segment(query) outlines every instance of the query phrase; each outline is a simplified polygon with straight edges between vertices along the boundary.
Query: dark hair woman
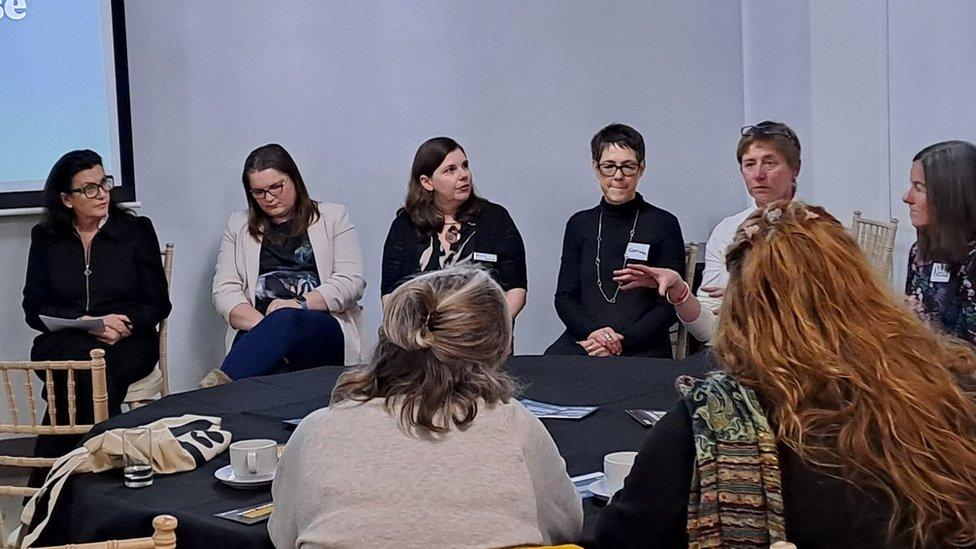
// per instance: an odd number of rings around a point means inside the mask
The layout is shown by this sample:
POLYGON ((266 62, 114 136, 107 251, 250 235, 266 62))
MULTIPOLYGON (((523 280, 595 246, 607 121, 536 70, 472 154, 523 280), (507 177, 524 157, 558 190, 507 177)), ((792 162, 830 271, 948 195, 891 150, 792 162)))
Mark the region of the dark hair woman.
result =
POLYGON ((315 546, 362 546, 397 545, 444 547, 463 545, 501 547, 556 544, 575 541, 582 526, 582 506, 552 439, 541 422, 514 399, 515 384, 504 371, 511 335, 510 313, 500 286, 482 269, 453 267, 415 277, 394 290, 388 298, 372 364, 347 371, 340 377, 333 392, 331 406, 308 415, 293 433, 280 463, 272 490, 276 508, 267 528, 276 547, 296 547, 296 539, 315 546))
POLYGON ((902 200, 909 206, 911 222, 917 231, 917 241, 910 249, 906 293, 919 316, 932 327, 955 336, 976 346, 976 146, 966 141, 947 141, 926 147, 914 157, 910 172, 910 186, 902 200))
POLYGON ((488 269, 505 292, 506 301, 514 319, 526 303, 526 269, 524 245, 520 234, 507 210, 503 207, 478 197, 475 193, 467 156, 463 148, 451 138, 437 137, 424 142, 415 153, 405 204, 398 212, 391 226, 384 246, 381 291, 384 300, 397 286, 418 273, 436 270, 465 261, 481 264, 488 269))
MULTIPOLYGON (((149 218, 135 216, 119 207, 112 199, 113 177, 105 173, 101 157, 90 149, 67 152, 54 164, 44 187, 46 210, 44 220, 32 229, 24 292, 23 307, 28 325, 42 333, 35 338, 31 351, 31 360, 87 360, 93 348, 105 349, 109 415, 118 415, 129 385, 149 375, 160 356, 156 325, 169 314, 171 307, 156 234, 149 218), (102 320, 101 328, 90 331, 50 328, 41 316, 72 319, 95 318, 102 320)), ((77 418, 82 424, 93 420, 90 377, 78 376, 77 418)), ((75 445, 71 437, 42 437, 37 440, 37 454, 44 456, 60 456, 75 445)), ((61 371, 54 374, 59 424, 67 424, 67 380, 61 371)), ((42 396, 50 402, 53 397, 44 390, 42 396)))
POLYGON ((226 341, 229 351, 220 369, 211 371, 200 384, 206 386, 287 369, 294 370, 329 364, 359 364, 362 350, 362 309, 358 304, 365 287, 358 236, 343 205, 312 201, 296 164, 288 152, 279 144, 268 144, 252 151, 245 161, 242 177, 248 210, 231 215, 219 250, 213 286, 213 301, 218 312, 229 324, 226 341))
POLYGON ((566 224, 554 306, 566 329, 546 350, 546 354, 561 355, 672 357, 669 329, 676 319, 673 308, 654 291, 647 289, 622 293, 623 285, 612 281, 613 269, 622 269, 626 264, 653 265, 680 271, 684 263, 684 244, 678 220, 673 214, 648 202, 637 190, 646 167, 644 139, 638 131, 624 124, 611 124, 599 130, 591 139, 592 168, 602 195, 598 206, 574 213, 566 224))
POLYGON ((657 547, 768 547, 775 542, 790 542, 799 547, 967 547, 976 543, 976 355, 968 345, 925 329, 877 276, 847 230, 824 209, 799 202, 776 201, 754 212, 743 223, 726 255, 730 278, 720 315, 714 355, 722 370, 700 380, 682 378, 677 382, 683 397, 652 430, 621 490, 602 514, 596 531, 603 547, 629 547, 654 539, 657 547))

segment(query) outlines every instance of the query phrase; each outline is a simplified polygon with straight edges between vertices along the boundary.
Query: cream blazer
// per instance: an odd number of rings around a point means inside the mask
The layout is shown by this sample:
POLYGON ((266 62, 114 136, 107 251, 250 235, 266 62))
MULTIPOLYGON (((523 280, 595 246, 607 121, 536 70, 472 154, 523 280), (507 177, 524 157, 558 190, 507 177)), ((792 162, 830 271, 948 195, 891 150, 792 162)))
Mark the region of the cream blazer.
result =
MULTIPOLYGON (((307 233, 312 247, 321 285, 314 289, 323 296, 330 312, 337 320, 343 332, 346 365, 360 364, 366 360, 362 308, 358 303, 363 294, 366 285, 358 236, 343 205, 322 202, 318 204, 320 216, 308 229, 307 233)), ((212 289, 213 302, 217 311, 228 323, 225 345, 228 352, 237 332, 229 323, 231 309, 242 303, 255 304, 255 287, 259 273, 261 242, 248 233, 247 210, 231 214, 219 249, 212 289)))

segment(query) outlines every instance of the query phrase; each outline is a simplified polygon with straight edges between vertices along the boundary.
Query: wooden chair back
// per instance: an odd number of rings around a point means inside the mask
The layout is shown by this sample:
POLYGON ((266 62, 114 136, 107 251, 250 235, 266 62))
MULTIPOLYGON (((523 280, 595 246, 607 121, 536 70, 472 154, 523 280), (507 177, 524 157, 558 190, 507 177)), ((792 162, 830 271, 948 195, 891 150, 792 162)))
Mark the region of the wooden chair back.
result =
MULTIPOLYGON (((147 376, 131 385, 123 401, 132 409, 142 406, 153 400, 157 393, 163 396, 169 395, 168 370, 168 319, 164 318, 159 325, 159 355, 158 366, 147 376)), ((166 281, 168 288, 171 284, 175 247, 174 243, 166 243, 161 253, 166 281)))
POLYGON ((867 257, 872 266, 881 278, 885 280, 891 280, 893 251, 897 230, 898 220, 893 218, 888 222, 869 219, 862 217, 862 212, 854 209, 851 230, 859 246, 867 257))
MULTIPOLYGON (((687 243, 685 246, 685 266, 684 279, 690 288, 694 287, 696 268, 700 254, 700 245, 697 243, 687 243)), ((675 354, 675 359, 682 359, 686 357, 688 352, 688 335, 687 328, 679 322, 675 354)))
MULTIPOLYGON (((6 402, 9 421, 0 423, 0 434, 65 435, 86 434, 94 425, 77 422, 77 407, 76 372, 90 372, 92 383, 92 399, 95 424, 104 421, 108 418, 105 352, 101 349, 95 349, 90 352, 91 361, 44 361, 0 362, 0 381, 6 396, 6 402), (37 402, 31 376, 31 371, 43 378, 48 398, 47 413, 50 425, 44 425, 38 419, 37 402), (60 402, 55 398, 54 373, 65 371, 67 378, 67 403, 60 402), (22 390, 27 400, 26 414, 22 414, 18 409, 15 389, 22 390), (57 412, 59 405, 67 405, 68 424, 58 425, 57 412)), ((0 466, 30 468, 52 466, 57 459, 0 455, 0 466)), ((0 496, 31 497, 37 489, 20 486, 0 485, 0 496)), ((6 534, 1 514, 0 517, 0 547, 6 547, 6 534)))
POLYGON ((151 537, 125 539, 101 542, 46 547, 34 549, 176 549, 176 530, 178 523, 177 519, 170 515, 158 515, 152 521, 154 532, 151 537))
MULTIPOLYGON (((169 394, 168 373, 168 318, 164 318, 160 323, 159 328, 159 366, 162 376, 161 396, 166 396, 169 394)), ((161 252, 166 282, 169 289, 170 288, 172 275, 175 249, 175 245, 171 242, 165 244, 164 250, 161 252)))

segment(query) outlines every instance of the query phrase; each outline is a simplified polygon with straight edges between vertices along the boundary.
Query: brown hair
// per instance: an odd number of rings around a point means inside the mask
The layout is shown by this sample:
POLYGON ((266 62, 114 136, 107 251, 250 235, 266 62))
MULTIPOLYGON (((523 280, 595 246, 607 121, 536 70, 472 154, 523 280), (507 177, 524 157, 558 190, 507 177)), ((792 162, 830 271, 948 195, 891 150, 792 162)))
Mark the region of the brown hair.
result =
POLYGON ((963 141, 947 141, 927 146, 912 159, 921 163, 925 181, 929 220, 928 225, 918 230, 918 257, 923 260, 944 262, 957 265, 964 263, 976 240, 976 145, 963 141))
POLYGON ((296 200, 290 236, 300 236, 307 231, 308 227, 319 218, 317 203, 311 199, 297 166, 290 154, 280 144, 267 144, 252 151, 246 159, 242 175, 242 181, 248 205, 248 232, 256 239, 260 240, 266 233, 271 220, 250 192, 249 174, 269 169, 274 169, 288 176, 294 185, 296 192, 296 200))
MULTIPOLYGON (((444 160, 448 154, 456 150, 465 151, 455 140, 447 137, 436 137, 426 141, 418 148, 413 161, 405 204, 397 213, 404 212, 410 217, 411 221, 421 234, 438 234, 443 228, 444 218, 434 204, 433 192, 424 189, 420 182, 421 176, 431 177, 444 160)), ((476 195, 474 185, 472 181, 470 195, 466 201, 460 205, 455 215, 456 220, 462 222, 467 221, 481 210, 484 200, 476 195)))
POLYGON ((486 271, 467 266, 449 268, 419 276, 405 283, 392 292, 386 305, 377 348, 369 365, 344 372, 337 382, 331 398, 332 403, 383 398, 388 412, 400 404, 400 425, 435 433, 445 433, 453 427, 462 427, 475 420, 480 400, 489 405, 510 400, 515 393, 515 382, 502 370, 511 345, 511 322, 502 290, 486 271))
POLYGON ((742 128, 741 136, 736 149, 736 157, 737 163, 741 164, 742 158, 748 151, 750 146, 757 142, 771 146, 786 159, 788 165, 795 170, 799 170, 801 165, 801 149, 799 140, 795 132, 784 123, 767 120, 754 125, 742 128))
POLYGON ((717 357, 738 380, 761 393, 778 438, 806 461, 836 476, 881 490, 894 508, 888 531, 891 538, 906 531, 916 546, 976 544, 976 407, 971 390, 976 364, 976 355, 968 346, 932 332, 913 316, 874 273, 854 240, 841 224, 823 209, 798 202, 776 201, 752 214, 741 227, 726 257, 731 280, 724 298, 716 344, 717 357))

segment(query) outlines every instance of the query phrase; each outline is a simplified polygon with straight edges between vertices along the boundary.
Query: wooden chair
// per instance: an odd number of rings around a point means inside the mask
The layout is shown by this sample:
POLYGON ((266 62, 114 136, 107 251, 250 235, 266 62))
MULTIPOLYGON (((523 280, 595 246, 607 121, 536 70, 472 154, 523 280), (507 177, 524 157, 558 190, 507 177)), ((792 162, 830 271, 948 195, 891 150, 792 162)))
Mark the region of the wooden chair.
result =
MULTIPOLYGON (((685 269, 684 278, 689 287, 693 289, 696 271, 696 267, 698 262, 700 246, 698 243, 687 243, 685 246, 685 269)), ((687 356, 688 348, 688 334, 687 329, 680 321, 679 323, 675 353, 675 359, 682 359, 687 356)))
MULTIPOLYGON (((158 366, 147 376, 131 385, 123 401, 131 409, 142 406, 153 400, 156 394, 166 397, 169 393, 168 376, 168 319, 163 319, 159 325, 159 359, 158 366)), ((173 243, 167 243, 161 253, 163 260, 163 264, 167 285, 170 285, 172 274, 175 247, 173 243)))
POLYGON ((892 258, 898 220, 893 218, 887 222, 868 219, 861 217, 862 212, 854 209, 851 230, 860 247, 876 272, 884 280, 890 280, 892 272, 892 258))
POLYGON ((176 549, 176 530, 178 523, 177 519, 170 515, 157 515, 152 522, 154 532, 151 537, 115 540, 111 541, 46 547, 34 549, 176 549))
MULTIPOLYGON (((105 421, 108 417, 105 353, 103 349, 95 349, 90 352, 91 360, 85 361, 0 362, 0 378, 7 396, 6 400, 10 422, 0 423, 0 434, 62 435, 87 433, 94 424, 78 424, 77 417, 76 371, 90 371, 92 378, 92 398, 95 424, 105 421), (45 386, 48 397, 47 413, 50 425, 39 424, 31 372, 45 372, 45 386), (54 375, 56 371, 67 371, 67 397, 68 425, 58 425, 57 410, 59 403, 54 396, 54 375), (26 396, 29 420, 22 418, 17 409, 15 386, 20 387, 26 396), (15 377, 22 377, 22 385, 15 385, 15 377), (15 375, 19 371, 23 376, 15 375)), ((52 467, 56 458, 23 457, 0 455, 0 466, 29 468, 52 467)), ((36 492, 36 488, 0 485, 0 496, 30 497, 36 492)), ((0 547, 6 547, 6 531, 0 515, 0 547)))

